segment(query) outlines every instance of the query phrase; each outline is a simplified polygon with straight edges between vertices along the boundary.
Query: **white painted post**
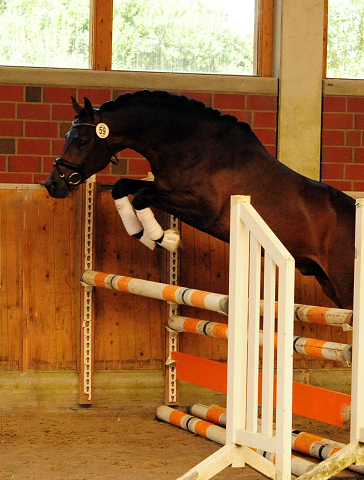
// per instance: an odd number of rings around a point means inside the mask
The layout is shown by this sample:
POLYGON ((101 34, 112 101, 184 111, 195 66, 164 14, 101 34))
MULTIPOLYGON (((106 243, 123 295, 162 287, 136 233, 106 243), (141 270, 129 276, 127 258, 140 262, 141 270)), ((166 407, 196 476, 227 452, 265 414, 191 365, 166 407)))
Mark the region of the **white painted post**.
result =
POLYGON ((356 249, 354 283, 353 330, 352 363, 351 411, 351 424, 350 437, 351 443, 364 442, 364 376, 362 371, 364 363, 364 351, 363 347, 364 337, 364 207, 364 199, 357 199, 356 224, 355 247, 356 249))

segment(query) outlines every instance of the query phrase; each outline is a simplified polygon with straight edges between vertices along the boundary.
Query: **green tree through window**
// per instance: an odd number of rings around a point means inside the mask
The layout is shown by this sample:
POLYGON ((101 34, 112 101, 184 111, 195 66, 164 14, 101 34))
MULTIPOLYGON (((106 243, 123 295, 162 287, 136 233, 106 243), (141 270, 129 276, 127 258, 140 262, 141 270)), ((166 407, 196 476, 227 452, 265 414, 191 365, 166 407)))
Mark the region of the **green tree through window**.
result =
POLYGON ((328 40, 327 59, 327 77, 336 78, 364 78, 364 0, 329 0, 328 40))
POLYGON ((254 41, 253 37, 254 21, 254 0, 244 0, 245 10, 233 13, 234 4, 237 6, 243 2, 223 2, 202 0, 135 0, 114 0, 113 49, 113 69, 132 70, 233 74, 253 74, 254 41), (243 25, 248 25, 249 33, 244 33, 243 25), (224 4, 231 4, 230 11, 224 8, 224 4))
POLYGON ((64 67, 71 68, 89 68, 89 34, 90 0, 0 0, 0 30, 1 34, 0 51, 0 64, 4 65, 23 66, 64 67))

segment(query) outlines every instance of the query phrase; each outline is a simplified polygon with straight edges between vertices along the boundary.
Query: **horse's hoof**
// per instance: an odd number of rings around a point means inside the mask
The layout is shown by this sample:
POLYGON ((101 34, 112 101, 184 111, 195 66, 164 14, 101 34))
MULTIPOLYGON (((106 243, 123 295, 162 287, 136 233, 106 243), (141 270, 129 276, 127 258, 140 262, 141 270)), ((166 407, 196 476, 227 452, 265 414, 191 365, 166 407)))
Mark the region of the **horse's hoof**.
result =
POLYGON ((179 231, 176 229, 170 229, 165 231, 162 239, 158 244, 162 247, 169 251, 174 252, 182 249, 182 244, 179 231))

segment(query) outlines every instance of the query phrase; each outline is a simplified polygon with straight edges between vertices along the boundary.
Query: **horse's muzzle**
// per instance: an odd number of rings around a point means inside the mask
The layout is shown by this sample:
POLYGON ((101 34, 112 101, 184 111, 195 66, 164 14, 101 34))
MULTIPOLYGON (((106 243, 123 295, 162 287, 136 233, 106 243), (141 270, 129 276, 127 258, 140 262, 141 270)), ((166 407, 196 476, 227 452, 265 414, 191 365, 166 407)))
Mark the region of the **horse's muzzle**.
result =
POLYGON ((48 178, 45 183, 45 186, 47 190, 51 197, 56 198, 65 198, 69 196, 70 190, 66 184, 61 177, 57 176, 56 176, 52 173, 48 178))

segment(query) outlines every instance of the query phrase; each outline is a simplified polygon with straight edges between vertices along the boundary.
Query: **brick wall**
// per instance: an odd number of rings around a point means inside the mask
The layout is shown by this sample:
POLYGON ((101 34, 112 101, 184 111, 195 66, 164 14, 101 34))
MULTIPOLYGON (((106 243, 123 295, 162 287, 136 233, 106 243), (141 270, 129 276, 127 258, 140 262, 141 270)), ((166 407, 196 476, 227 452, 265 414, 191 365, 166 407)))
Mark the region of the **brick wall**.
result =
POLYGON ((322 157, 321 174, 321 180, 342 190, 351 191, 364 191, 364 97, 325 96, 323 103, 322 157))
MULTIPOLYGON (((18 85, 12 86, 0 85, 0 183, 38 183, 46 180, 56 157, 60 155, 64 144, 64 135, 69 129, 75 113, 71 105, 70 96, 74 96, 81 104, 84 96, 88 97, 96 108, 106 101, 114 99, 125 91, 101 88, 94 89, 44 86, 38 87, 18 85)), ((236 116, 239 120, 248 122, 263 143, 274 156, 275 154, 277 113, 277 100, 275 96, 267 95, 177 92, 201 100, 207 105, 226 113, 236 116)), ((149 164, 142 156, 131 150, 125 150, 119 155, 120 161, 118 167, 111 164, 97 175, 98 182, 108 184, 113 183, 122 176, 135 177, 144 177, 150 169, 149 164)))

